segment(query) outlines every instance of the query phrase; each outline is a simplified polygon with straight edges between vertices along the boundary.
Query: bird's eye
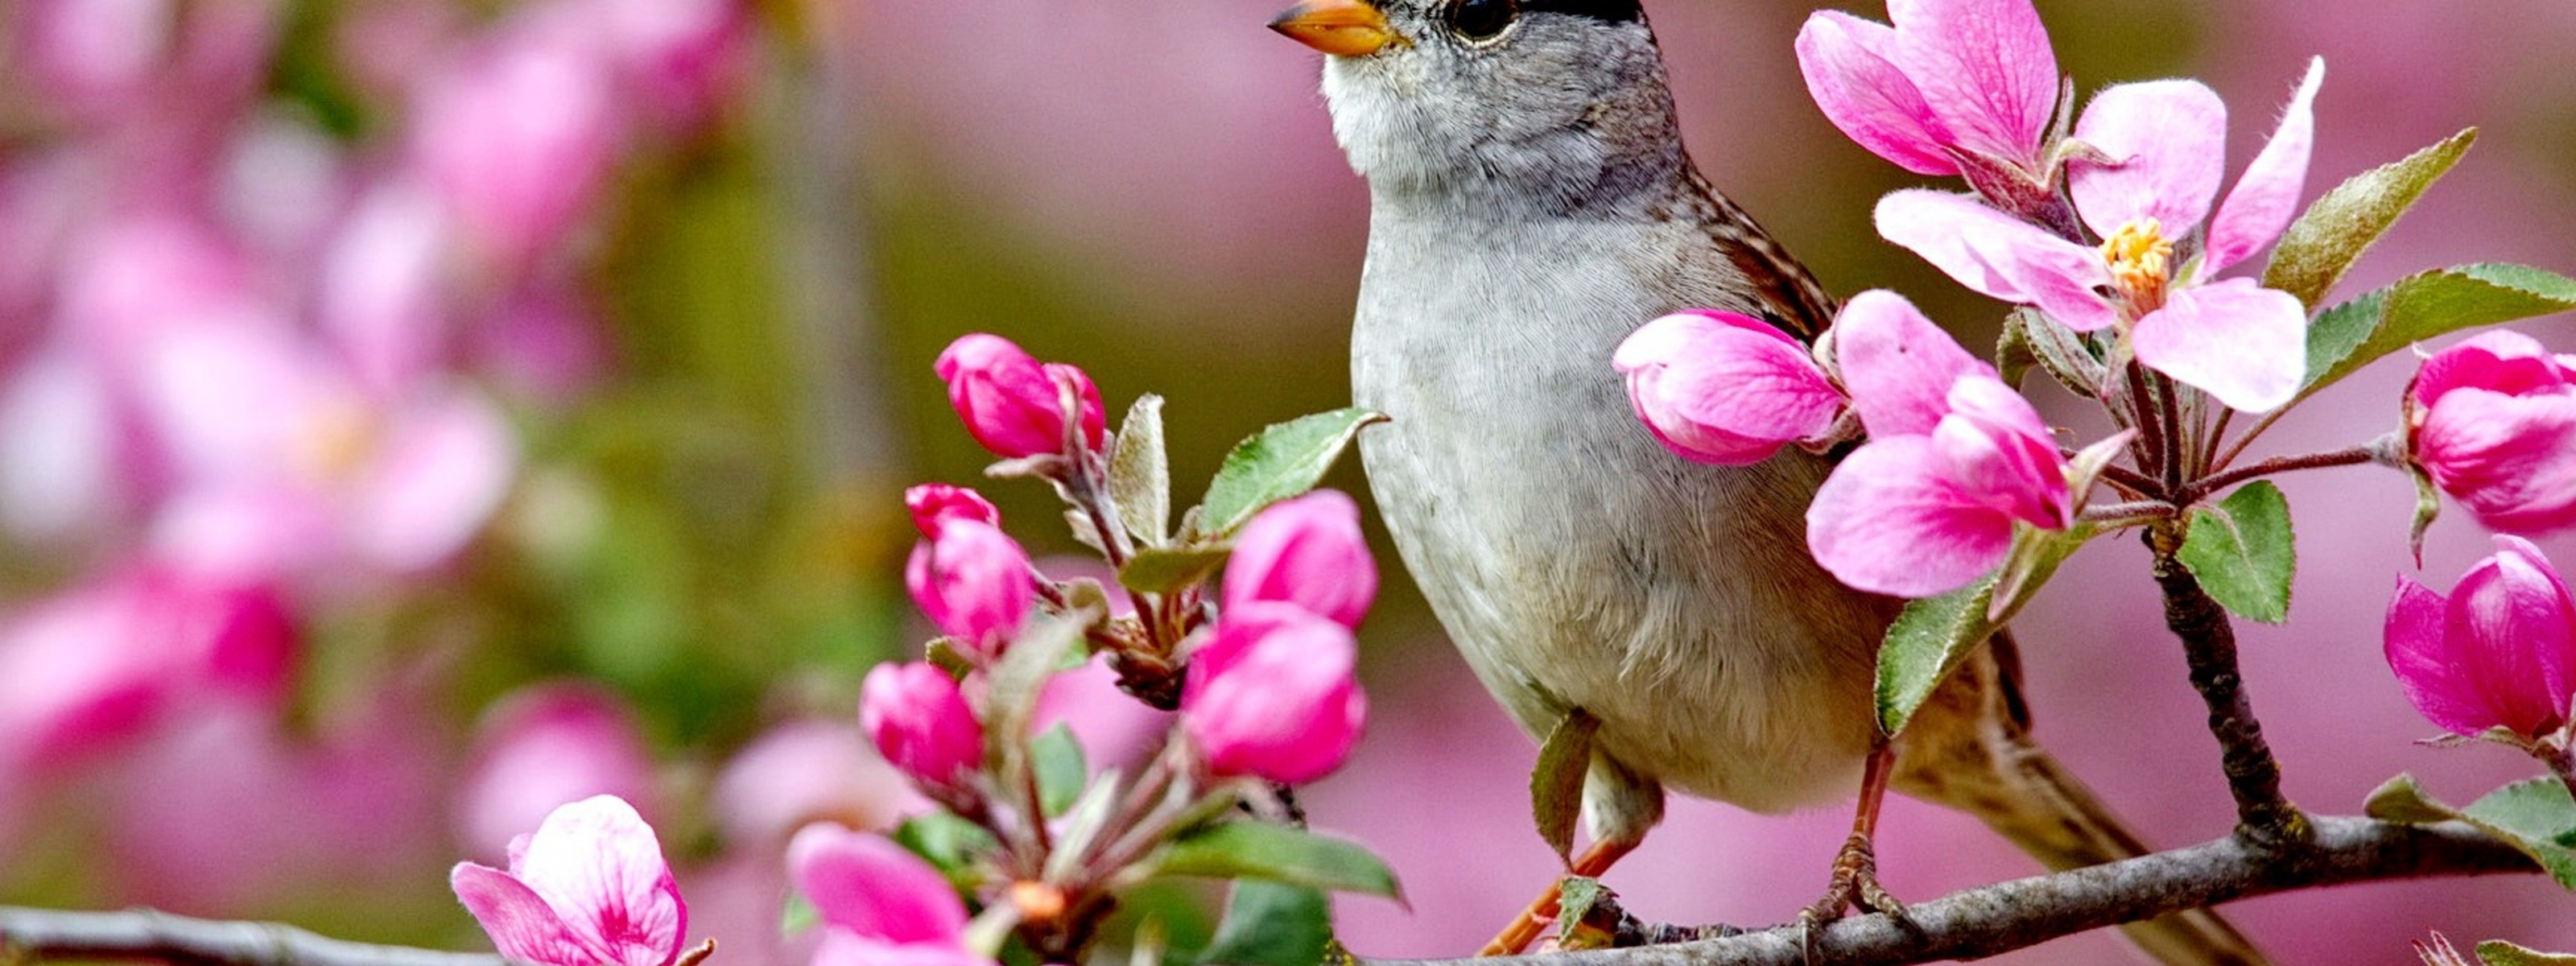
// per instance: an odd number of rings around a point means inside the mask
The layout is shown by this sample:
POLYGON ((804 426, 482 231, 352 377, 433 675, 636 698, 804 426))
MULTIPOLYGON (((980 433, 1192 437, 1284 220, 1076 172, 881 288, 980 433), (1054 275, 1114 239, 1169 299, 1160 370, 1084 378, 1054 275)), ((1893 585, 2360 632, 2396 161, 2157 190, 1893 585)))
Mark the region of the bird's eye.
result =
POLYGON ((1498 35, 1513 22, 1519 11, 1516 0, 1460 0, 1451 7, 1449 19, 1452 27, 1460 36, 1470 40, 1486 40, 1498 35))

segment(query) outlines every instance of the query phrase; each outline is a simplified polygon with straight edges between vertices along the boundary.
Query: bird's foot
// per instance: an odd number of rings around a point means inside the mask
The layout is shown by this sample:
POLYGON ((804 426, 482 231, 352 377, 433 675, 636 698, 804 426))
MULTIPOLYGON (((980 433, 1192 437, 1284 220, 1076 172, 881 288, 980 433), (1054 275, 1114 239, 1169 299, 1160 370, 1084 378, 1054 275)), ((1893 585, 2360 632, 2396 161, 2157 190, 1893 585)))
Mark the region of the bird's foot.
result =
POLYGON ((1557 920, 1564 895, 1563 888, 1567 882, 1589 882, 1599 876, 1636 847, 1636 842, 1597 842, 1568 868, 1570 875, 1550 884, 1540 895, 1478 953, 1479 957, 1515 955, 1528 950, 1539 938, 1548 924, 1557 920))
POLYGON ((1900 920, 1908 919, 1907 907, 1884 888, 1877 877, 1874 849, 1869 835, 1854 833, 1846 842, 1834 861, 1827 891, 1819 901, 1801 912, 1798 919, 1806 961, 1812 963, 1819 962, 1819 927, 1840 918, 1850 909, 1885 914, 1900 920))

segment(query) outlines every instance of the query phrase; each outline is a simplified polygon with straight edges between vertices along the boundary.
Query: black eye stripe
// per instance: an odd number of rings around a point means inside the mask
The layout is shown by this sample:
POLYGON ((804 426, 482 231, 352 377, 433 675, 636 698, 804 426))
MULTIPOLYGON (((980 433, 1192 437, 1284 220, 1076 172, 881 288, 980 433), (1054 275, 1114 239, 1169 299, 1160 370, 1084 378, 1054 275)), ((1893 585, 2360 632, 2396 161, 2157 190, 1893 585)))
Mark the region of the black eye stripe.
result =
POLYGON ((1612 23, 1636 22, 1643 20, 1643 10, 1638 0, 1523 0, 1522 9, 1526 12, 1549 12, 1590 18, 1612 23))

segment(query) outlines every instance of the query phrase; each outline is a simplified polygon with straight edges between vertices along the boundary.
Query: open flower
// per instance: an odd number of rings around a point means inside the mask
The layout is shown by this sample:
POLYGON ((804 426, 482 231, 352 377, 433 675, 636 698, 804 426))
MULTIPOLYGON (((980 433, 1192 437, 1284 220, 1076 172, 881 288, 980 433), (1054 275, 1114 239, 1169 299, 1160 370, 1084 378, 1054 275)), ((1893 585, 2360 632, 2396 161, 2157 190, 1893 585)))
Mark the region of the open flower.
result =
POLYGON ((1228 612, 1254 601, 1285 601, 1354 628, 1372 603, 1379 579, 1361 530, 1357 505, 1349 496, 1335 490, 1319 490, 1266 507, 1242 528, 1224 572, 1223 603, 1228 612))
POLYGON ((1914 598, 1934 596, 1962 587, 1997 566, 2010 551, 2016 522, 2054 531, 2071 525, 2074 505, 2065 462, 2048 430, 2030 404, 1899 295, 1873 290, 1852 298, 1836 322, 1833 337, 1838 362, 1870 441, 1845 459, 1821 487, 1807 514, 1809 550, 1830 573, 1856 589, 1914 598))
POLYGON ((1636 415, 1668 449, 1689 460, 1720 465, 1749 465, 1769 458, 1785 445, 1817 439, 1829 432, 1843 408, 1844 399, 1805 346, 1771 324, 1739 313, 1692 309, 1653 320, 1630 335, 1615 352, 1612 365, 1624 378, 1636 415))
POLYGON ((556 808, 534 834, 511 842, 508 872, 469 862, 456 865, 450 881, 458 897, 491 936, 500 952, 511 960, 548 966, 669 966, 678 959, 687 929, 687 909, 653 831, 623 800, 605 794, 556 808))
POLYGON ((2487 527, 2510 532, 2533 533, 2576 525, 2576 366, 2566 357, 2554 356, 2530 337, 2508 331, 2486 332, 2426 358, 2408 395, 2407 436, 2410 456, 2441 489, 2458 500, 2487 527))
POLYGON ((2296 297, 2243 278, 2212 280, 2221 271, 2275 241, 2290 221, 2304 183, 2313 134, 2312 102, 2324 72, 2322 60, 2313 61, 2274 134, 2211 217, 2223 170, 2226 109, 2215 93, 2195 81, 2162 81, 2116 86, 2100 92, 2086 109, 2074 135, 2111 161, 2072 165, 2068 185, 2078 216, 2103 242, 2098 248, 2067 239, 1965 196, 1924 190, 1896 191, 1880 201, 1875 218, 1882 236, 1914 251, 1972 290, 2008 301, 2034 305, 2077 332, 2121 326, 2139 363, 2203 390, 2235 409, 2257 411, 2277 408, 2293 398, 2305 370, 2305 309, 2296 297), (2209 221, 2201 252, 2187 250, 2204 217, 2209 221))
POLYGON ((1213 636, 1191 660, 1180 705, 1184 731, 1215 775, 1254 775, 1273 782, 1297 784, 1316 780, 1338 768, 1357 739, 1366 715, 1366 698, 1355 681, 1356 643, 1347 627, 1291 604, 1257 600, 1225 611, 1213 636))
POLYGON ((789 843, 788 868, 800 892, 813 904, 827 931, 812 960, 814 966, 991 966, 991 960, 964 947, 966 909, 953 888, 937 870, 890 840, 819 822, 800 830, 789 843))
POLYGON ((2471 567, 2448 599, 2401 575, 2385 623, 2385 653, 2407 696, 2428 719, 2454 733, 2474 736, 2499 727, 2528 740, 2550 736, 2566 725, 2572 695, 2576 695, 2576 598, 2544 554, 2535 545, 2514 536, 2497 536, 2498 553, 2471 567))
POLYGON ((1796 50, 1809 91, 1828 119, 1862 146, 1911 172, 1928 175, 1962 175, 1961 154, 1978 156, 1971 164, 2019 170, 2035 181, 2042 180, 2045 131, 2059 98, 2060 78, 2044 26, 2030 0, 1892 0, 1887 4, 1893 27, 1833 11, 1812 13, 1797 37, 1796 50))

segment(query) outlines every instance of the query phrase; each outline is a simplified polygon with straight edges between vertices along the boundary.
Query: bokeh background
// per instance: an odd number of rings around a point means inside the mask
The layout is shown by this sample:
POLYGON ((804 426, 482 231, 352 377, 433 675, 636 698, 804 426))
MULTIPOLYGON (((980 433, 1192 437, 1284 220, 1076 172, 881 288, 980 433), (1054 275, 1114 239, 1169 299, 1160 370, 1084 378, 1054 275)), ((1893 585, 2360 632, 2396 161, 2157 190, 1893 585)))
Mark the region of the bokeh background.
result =
MULTIPOLYGON (((348 0, 17 0, 0 8, 0 902, 288 919, 350 937, 468 948, 484 943, 444 887, 451 862, 489 861, 556 802, 610 790, 639 804, 681 866, 696 934, 721 938, 726 962, 774 962, 783 836, 812 817, 881 825, 911 805, 854 729, 858 676, 928 636, 894 578, 911 533, 896 494, 911 481, 974 482, 986 457, 952 423, 928 364, 951 337, 985 329, 1090 370, 1116 409, 1144 391, 1168 396, 1175 465, 1186 493, 1234 440, 1265 423, 1345 402, 1345 328, 1364 242, 1366 197, 1333 148, 1310 52, 1261 30, 1274 0, 348 0)), ((2346 293, 2431 264, 2507 259, 2576 272, 2576 6, 2557 0, 2440 4, 2398 0, 2042 4, 2064 66, 2085 91, 2119 80, 2198 75, 2230 99, 2240 166, 2310 54, 2328 59, 2310 192, 2475 124, 2478 148, 2362 266, 2346 293)), ((1412 901, 1343 900, 1345 941, 1371 955, 1466 953, 1554 872, 1523 804, 1532 746, 1486 701, 1402 579, 1362 635, 1375 716, 1354 764, 1308 793, 1314 819, 1389 856, 1412 901)), ((2530 770, 2500 748, 2434 750, 2379 659, 2378 619, 2405 554, 2406 481, 2369 467, 2290 479, 2304 561, 2290 625, 2245 631, 2247 675, 2297 801, 2341 812, 2398 770, 2459 802, 2530 770)), ((1910 180, 1836 135, 1805 99, 1790 51, 1803 3, 1653 2, 1695 157, 1838 291, 1897 287, 1976 343, 1999 316, 1869 231, 1870 201, 1910 180)), ((2111 541, 2077 558, 2021 622, 2041 736, 2161 843, 2223 835, 2229 809, 2178 651, 2160 631, 2142 549, 2111 541)), ((2575 900, 2536 878, 2383 885, 2252 901, 2230 911, 2291 962, 2403 962, 2424 930, 2576 949, 2575 900)), ((1779 921, 1815 894, 1846 815, 1763 817, 1687 802, 1609 882, 1650 919, 1779 921)), ((1913 898, 2037 870, 1965 818, 1899 801, 1880 843, 1889 884, 1913 898)), ((2392 426, 2403 364, 2378 366, 2283 422, 2269 449, 2344 446, 2392 426)), ((1106 755, 1144 730, 1094 678, 1056 699, 1106 755)), ((2459 513, 2434 528, 2423 579, 2444 589, 2487 543, 2459 513)), ((1072 550, 1034 486, 986 488, 1039 550, 1072 550)), ((2022 963, 2122 961, 2117 940, 2087 935, 2009 958, 2022 963)), ((2043 387, 2043 408, 2071 419, 2081 408, 2043 387)), ((2528 328, 2576 347, 2565 319, 2528 328)), ((2576 566, 2576 540, 2543 544, 2576 566)))

